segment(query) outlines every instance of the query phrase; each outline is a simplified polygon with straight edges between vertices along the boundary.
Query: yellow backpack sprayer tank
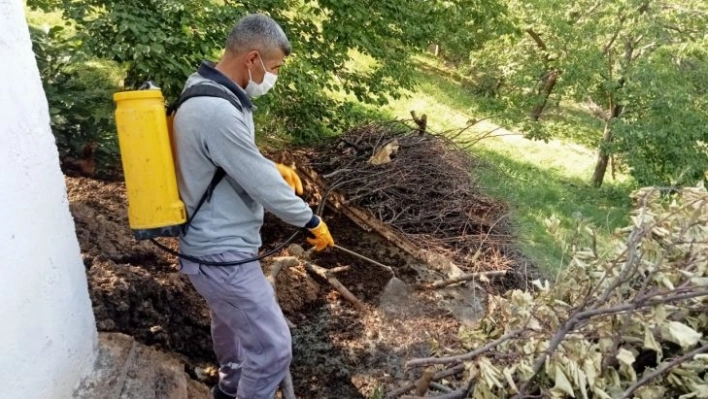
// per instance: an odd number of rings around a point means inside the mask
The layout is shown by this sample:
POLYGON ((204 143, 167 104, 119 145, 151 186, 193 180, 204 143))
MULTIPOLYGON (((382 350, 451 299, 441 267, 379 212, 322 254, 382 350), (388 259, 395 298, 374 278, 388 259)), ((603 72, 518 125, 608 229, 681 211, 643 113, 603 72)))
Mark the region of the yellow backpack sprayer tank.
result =
POLYGON ((137 239, 143 239, 161 236, 178 236, 186 219, 185 207, 179 196, 164 99, 159 89, 118 92, 113 95, 116 104, 115 117, 129 206, 128 213, 130 227, 137 239))
POLYGON ((119 145, 127 192, 129 223, 135 237, 140 240, 158 237, 174 237, 186 232, 191 220, 205 202, 209 200, 214 189, 225 175, 221 168, 217 168, 212 180, 191 216, 187 218, 184 203, 180 200, 174 164, 174 149, 172 143, 172 120, 180 105, 194 97, 217 97, 227 100, 240 111, 241 104, 217 86, 206 84, 192 86, 183 91, 176 102, 165 108, 165 100, 160 89, 150 82, 146 82, 137 90, 114 93, 114 100, 116 104, 115 116, 119 145))

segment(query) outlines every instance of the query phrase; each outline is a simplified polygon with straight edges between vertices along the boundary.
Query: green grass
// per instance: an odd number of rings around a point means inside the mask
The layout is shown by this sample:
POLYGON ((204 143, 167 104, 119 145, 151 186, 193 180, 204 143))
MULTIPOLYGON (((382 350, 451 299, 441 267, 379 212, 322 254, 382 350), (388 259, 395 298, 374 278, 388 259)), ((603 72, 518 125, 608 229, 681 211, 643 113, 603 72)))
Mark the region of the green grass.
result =
POLYGON ((607 247, 613 229, 627 224, 628 196, 628 185, 609 184, 599 189, 592 188, 586 181, 563 170, 514 158, 508 154, 516 152, 512 146, 507 153, 482 147, 473 153, 494 167, 482 168, 477 171, 480 184, 486 193, 506 201, 511 207, 513 220, 520 238, 520 248, 524 254, 534 261, 546 275, 551 275, 568 260, 569 242, 579 222, 592 226, 597 232, 599 248, 607 247), (560 221, 560 229, 558 234, 549 234, 545 223, 555 218, 560 221))
MULTIPOLYGON (((596 158, 596 150, 587 147, 602 131, 595 121, 583 111, 576 108, 565 110, 557 108, 548 113, 548 125, 560 130, 555 136, 560 138, 546 142, 529 140, 515 131, 497 130, 504 136, 483 139, 470 148, 471 153, 488 166, 477 169, 475 174, 484 192, 509 204, 513 222, 516 227, 521 251, 539 266, 540 271, 550 277, 569 259, 567 242, 580 221, 596 230, 599 248, 608 243, 615 228, 624 226, 628 220, 627 215, 630 204, 628 196, 633 185, 626 176, 621 176, 615 181, 608 175, 603 188, 597 189, 589 184, 596 158), (549 233, 545 223, 556 218, 561 225, 556 234, 549 233)), ((427 114, 430 128, 438 131, 462 128, 471 120, 485 117, 490 110, 502 108, 490 100, 478 98, 463 88, 461 81, 438 65, 431 65, 430 59, 421 59, 423 66, 416 74, 417 87, 402 99, 393 101, 381 111, 386 115, 399 118, 410 118, 410 110, 427 114)), ((496 126, 482 122, 480 128, 471 132, 461 140, 474 138, 496 126)))

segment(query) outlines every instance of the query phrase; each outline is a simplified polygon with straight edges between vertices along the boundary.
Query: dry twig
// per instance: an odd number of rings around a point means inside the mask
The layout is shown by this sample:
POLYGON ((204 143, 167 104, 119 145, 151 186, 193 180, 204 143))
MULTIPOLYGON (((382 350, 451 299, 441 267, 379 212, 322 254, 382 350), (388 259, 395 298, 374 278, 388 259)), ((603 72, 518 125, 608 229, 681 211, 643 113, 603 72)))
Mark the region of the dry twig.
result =
POLYGON ((431 365, 434 364, 445 364, 456 363, 472 359, 494 348, 504 342, 515 338, 527 329, 518 329, 510 332, 495 340, 488 343, 482 347, 461 355, 439 358, 435 357, 414 359, 406 363, 406 368, 431 365))
MULTIPOLYGON (((458 364, 450 368, 437 373, 432 377, 431 381, 437 381, 449 377, 453 376, 465 370, 464 364, 458 364)), ((406 393, 416 388, 416 382, 410 382, 405 385, 391 392, 386 395, 386 399, 393 399, 397 398, 406 393)))
POLYGON ((447 393, 453 392, 453 389, 450 388, 442 384, 435 382, 431 382, 430 385, 430 387, 439 391, 447 393))
POLYGON ((330 285, 334 288, 360 312, 366 312, 366 306, 343 285, 328 269, 316 265, 310 262, 305 261, 304 265, 307 270, 315 274, 328 281, 330 285))
POLYGON ((621 399, 630 398, 635 391, 652 380, 668 372, 675 367, 691 359, 695 356, 699 354, 708 352, 708 343, 702 346, 673 360, 669 363, 667 363, 652 372, 647 374, 633 385, 623 392, 621 399))
POLYGON ((415 287, 420 290, 433 290, 443 288, 455 284, 472 280, 487 277, 500 276, 505 275, 508 271, 503 270, 501 271, 495 271, 483 272, 468 274, 459 277, 446 280, 439 281, 431 284, 421 284, 415 287))
MULTIPOLYGON (((368 125, 346 132, 336 146, 327 148, 315 156, 312 166, 320 174, 327 177, 326 199, 334 187, 346 197, 345 203, 355 204, 417 246, 450 257, 456 265, 471 266, 484 251, 482 247, 505 245, 511 237, 504 205, 485 196, 481 193, 470 173, 477 165, 468 152, 459 148, 451 138, 461 135, 465 130, 440 134, 425 132, 419 122, 417 129, 400 122, 368 125), (387 163, 375 165, 368 162, 370 157, 394 139, 398 144, 398 149, 387 163), (479 236, 496 237, 488 243, 480 242, 479 236)), ((466 137, 475 133, 467 132, 466 137)), ((488 131, 481 138, 488 136, 488 131)))
POLYGON ((435 373, 433 367, 427 367, 420 379, 417 381, 416 385, 415 396, 421 396, 425 395, 428 390, 433 377, 435 373))

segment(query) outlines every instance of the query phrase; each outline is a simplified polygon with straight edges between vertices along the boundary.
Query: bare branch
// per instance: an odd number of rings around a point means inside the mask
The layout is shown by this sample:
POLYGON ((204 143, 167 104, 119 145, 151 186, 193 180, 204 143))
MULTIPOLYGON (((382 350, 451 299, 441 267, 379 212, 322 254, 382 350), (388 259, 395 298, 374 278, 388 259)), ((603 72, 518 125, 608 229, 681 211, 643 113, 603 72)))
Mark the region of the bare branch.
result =
MULTIPOLYGON (((453 376, 462 372, 465 368, 465 364, 457 364, 455 366, 437 373, 433 376, 432 381, 437 381, 449 377, 453 376)), ((395 390, 391 392, 386 395, 386 399, 393 399, 397 398, 406 393, 416 388, 416 383, 410 382, 402 387, 395 390)))
POLYGON ((446 386, 436 382, 431 382, 430 385, 430 387, 436 390, 447 393, 453 392, 453 389, 450 388, 446 386))
POLYGON ((603 56, 609 55, 608 54, 610 49, 611 49, 624 27, 624 23, 626 19, 626 15, 622 14, 619 17, 619 23, 617 28, 608 42, 603 46, 603 50, 602 52, 603 56))
POLYGON ((597 0, 592 6, 587 9, 584 13, 580 14, 574 22, 575 24, 579 23, 583 19, 588 17, 593 14, 602 3, 602 0, 597 0))
POLYGON ((330 285, 334 288, 360 312, 365 312, 367 308, 364 304, 333 276, 327 269, 306 261, 304 265, 307 270, 321 277, 328 281, 330 285))
POLYGON ((546 54, 548 50, 546 45, 538 33, 533 30, 533 29, 530 28, 526 30, 526 33, 528 33, 541 50, 546 54))
POLYGON ((406 362, 405 368, 424 366, 435 364, 451 364, 473 359, 478 356, 494 348, 502 343, 515 338, 528 329, 523 329, 515 330, 508 333, 496 340, 492 341, 481 347, 465 354, 454 356, 439 358, 434 358, 436 357, 414 359, 410 361, 406 362))
POLYGON ((500 276, 504 275, 508 272, 505 270, 500 271, 495 271, 483 272, 468 274, 459 277, 446 280, 439 281, 431 284, 421 284, 416 286, 415 288, 421 290, 433 290, 443 288, 455 284, 485 277, 500 276))

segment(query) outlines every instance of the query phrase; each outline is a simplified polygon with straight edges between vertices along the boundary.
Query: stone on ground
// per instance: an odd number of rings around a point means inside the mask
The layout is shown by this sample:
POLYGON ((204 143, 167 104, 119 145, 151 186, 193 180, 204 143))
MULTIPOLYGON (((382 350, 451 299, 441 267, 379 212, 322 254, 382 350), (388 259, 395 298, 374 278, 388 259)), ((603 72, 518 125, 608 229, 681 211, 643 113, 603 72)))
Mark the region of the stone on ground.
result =
POLYGON ((184 372, 184 367, 180 361, 171 355, 141 344, 135 341, 132 337, 118 333, 100 333, 99 338, 99 351, 93 373, 83 381, 74 394, 74 398, 81 399, 113 398, 120 399, 206 399, 210 397, 208 387, 193 380, 184 372))

